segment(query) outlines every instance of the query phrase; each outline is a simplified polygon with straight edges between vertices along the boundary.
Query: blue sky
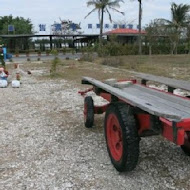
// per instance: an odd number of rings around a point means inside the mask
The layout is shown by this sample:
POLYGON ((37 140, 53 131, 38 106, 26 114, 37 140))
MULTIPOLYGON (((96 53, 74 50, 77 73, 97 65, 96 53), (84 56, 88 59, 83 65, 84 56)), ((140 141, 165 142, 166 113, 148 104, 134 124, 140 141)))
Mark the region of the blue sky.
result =
MULTIPOLYGON (((46 0, 1 0, 0 12, 0 16, 10 15, 11 14, 14 16, 21 16, 25 18, 30 18, 35 27, 36 32, 38 29, 38 24, 46 24, 46 29, 50 28, 50 26, 55 21, 59 22, 59 18, 64 19, 69 19, 77 23, 81 22, 81 25, 86 34, 92 32, 87 29, 87 25, 90 23, 94 24, 98 23, 98 13, 92 13, 87 19, 83 19, 92 8, 87 8, 86 5, 87 0, 53 0, 55 1, 46 0)), ((177 4, 183 3, 184 4, 190 4, 190 0, 143 0, 143 20, 142 18, 143 26, 147 24, 152 20, 156 18, 163 18, 170 19, 170 7, 172 2, 175 2, 177 4)), ((112 16, 114 21, 120 23, 120 22, 138 24, 138 4, 137 0, 125 0, 125 3, 121 3, 121 11, 125 12, 125 17, 117 13, 113 12, 112 16)), ((106 15, 105 19, 105 23, 110 23, 108 18, 106 15)))

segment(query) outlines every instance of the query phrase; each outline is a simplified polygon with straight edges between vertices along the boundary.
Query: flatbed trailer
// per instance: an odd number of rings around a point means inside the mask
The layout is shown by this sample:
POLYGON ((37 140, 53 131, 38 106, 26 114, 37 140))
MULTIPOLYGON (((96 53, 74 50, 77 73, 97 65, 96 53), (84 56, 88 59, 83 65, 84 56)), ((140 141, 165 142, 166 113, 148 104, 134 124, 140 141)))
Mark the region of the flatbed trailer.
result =
POLYGON ((190 157, 190 99, 187 97, 178 96, 173 94, 173 89, 182 87, 185 90, 190 90, 190 85, 185 81, 178 81, 164 77, 164 81, 159 76, 157 81, 156 76, 150 75, 143 75, 142 73, 137 76, 142 79, 140 84, 135 80, 123 80, 109 79, 103 82, 97 80, 89 77, 83 77, 82 84, 92 85, 92 88, 78 92, 85 97, 84 102, 84 120, 86 128, 92 128, 94 121, 94 114, 101 114, 106 112, 105 117, 104 125, 107 148, 111 161, 115 168, 120 172, 133 170, 137 165, 139 154, 139 147, 140 137, 160 134, 177 145, 181 146, 182 150, 190 157), (94 91, 97 95, 102 97, 108 101, 108 103, 102 106, 95 106, 92 97, 86 95, 90 91, 94 91), (145 83, 150 80, 162 83, 168 86, 168 92, 148 87, 145 83))

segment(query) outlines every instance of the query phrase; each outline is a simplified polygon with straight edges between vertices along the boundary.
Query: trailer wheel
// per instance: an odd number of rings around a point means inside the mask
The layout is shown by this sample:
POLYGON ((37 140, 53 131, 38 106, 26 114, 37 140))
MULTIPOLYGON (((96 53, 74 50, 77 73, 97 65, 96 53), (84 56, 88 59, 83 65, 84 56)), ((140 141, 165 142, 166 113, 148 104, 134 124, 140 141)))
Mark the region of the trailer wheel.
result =
POLYGON ((185 140, 184 145, 181 146, 182 150, 184 151, 186 155, 190 156, 190 132, 186 132, 185 136, 185 140))
POLYGON ((92 128, 94 121, 94 105, 93 100, 91 96, 87 96, 86 98, 85 96, 84 103, 84 119, 85 127, 90 128, 92 128))
POLYGON ((104 125, 106 142, 107 144, 107 148, 111 161, 114 166, 119 172, 128 171, 132 171, 136 166, 138 161, 139 153, 139 143, 140 139, 138 135, 138 131, 136 126, 136 122, 134 116, 131 112, 130 106, 120 103, 114 103, 109 106, 106 112, 105 120, 104 125))

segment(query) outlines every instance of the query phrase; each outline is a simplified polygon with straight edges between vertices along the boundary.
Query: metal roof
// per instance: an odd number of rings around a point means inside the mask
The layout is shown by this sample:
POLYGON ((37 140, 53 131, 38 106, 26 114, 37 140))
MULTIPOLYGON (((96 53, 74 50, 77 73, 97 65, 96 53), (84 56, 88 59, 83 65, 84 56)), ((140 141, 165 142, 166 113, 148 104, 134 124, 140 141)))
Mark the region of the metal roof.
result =
POLYGON ((88 34, 60 34, 62 35, 58 34, 47 34, 43 35, 35 34, 16 34, 14 35, 0 35, 0 37, 5 38, 25 38, 29 37, 27 38, 32 37, 97 37, 100 35, 92 34, 94 35, 88 34))

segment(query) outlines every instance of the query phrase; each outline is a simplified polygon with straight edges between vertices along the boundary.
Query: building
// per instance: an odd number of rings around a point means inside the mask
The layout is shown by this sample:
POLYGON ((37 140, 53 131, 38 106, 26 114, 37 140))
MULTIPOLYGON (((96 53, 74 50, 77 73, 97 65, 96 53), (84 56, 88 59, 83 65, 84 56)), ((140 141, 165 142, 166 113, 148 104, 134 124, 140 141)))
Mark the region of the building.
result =
MULTIPOLYGON (((135 29, 121 28, 117 28, 119 29, 115 29, 111 31, 109 31, 103 34, 106 36, 107 36, 107 40, 109 41, 112 35, 116 36, 118 42, 122 44, 130 44, 128 43, 132 44, 134 43, 138 40, 139 32, 139 31, 135 29)), ((142 31, 141 34, 144 35, 146 34, 145 31, 142 31)))

